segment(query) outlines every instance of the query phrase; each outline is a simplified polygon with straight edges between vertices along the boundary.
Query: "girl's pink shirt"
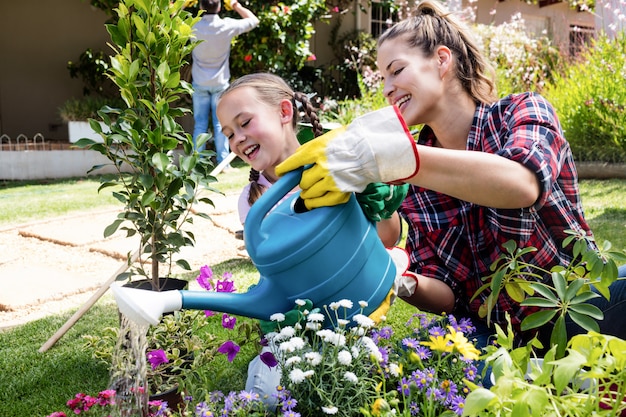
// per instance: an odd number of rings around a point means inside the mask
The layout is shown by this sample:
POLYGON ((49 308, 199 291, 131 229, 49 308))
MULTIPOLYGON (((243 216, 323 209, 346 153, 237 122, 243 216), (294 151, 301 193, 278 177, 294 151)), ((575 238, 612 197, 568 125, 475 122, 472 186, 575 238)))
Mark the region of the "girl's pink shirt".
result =
MULTIPOLYGON (((252 183, 248 183, 244 188, 241 193, 238 201, 238 211, 241 223, 243 225, 247 216, 251 206, 248 202, 248 198, 250 190, 251 184, 252 183)), ((262 173, 259 176, 258 183, 268 189, 273 185, 262 173)), ((295 192, 299 191, 298 186, 291 191, 285 195, 281 201, 293 194, 295 192)))

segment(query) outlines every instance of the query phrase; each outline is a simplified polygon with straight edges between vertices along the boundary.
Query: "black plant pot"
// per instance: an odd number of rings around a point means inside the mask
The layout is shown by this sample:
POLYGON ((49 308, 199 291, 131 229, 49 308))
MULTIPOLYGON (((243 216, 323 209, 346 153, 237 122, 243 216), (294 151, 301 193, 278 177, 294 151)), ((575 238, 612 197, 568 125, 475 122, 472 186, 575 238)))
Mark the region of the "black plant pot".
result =
POLYGON ((167 402, 168 408, 175 412, 181 413, 185 410, 185 405, 183 393, 178 393, 178 385, 164 392, 156 394, 149 395, 149 401, 163 401, 167 402))
MULTIPOLYGON (((186 289, 188 285, 188 281, 180 279, 175 278, 161 277, 159 280, 159 290, 161 291, 182 290, 186 289)), ((147 290, 152 290, 153 288, 151 280, 147 279, 140 279, 142 280, 132 281, 123 285, 125 287, 147 290)))

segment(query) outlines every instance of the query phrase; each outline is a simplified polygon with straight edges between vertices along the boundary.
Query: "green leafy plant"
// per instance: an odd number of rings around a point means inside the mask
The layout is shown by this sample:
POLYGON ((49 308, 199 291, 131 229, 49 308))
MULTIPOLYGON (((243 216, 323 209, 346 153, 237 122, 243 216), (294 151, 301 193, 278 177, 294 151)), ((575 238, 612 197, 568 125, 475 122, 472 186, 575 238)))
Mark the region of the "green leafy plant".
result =
MULTIPOLYGON (((149 327, 146 335, 147 347, 145 352, 148 364, 146 371, 147 392, 151 395, 165 392, 173 388, 195 398, 205 398, 210 394, 203 378, 218 356, 225 354, 232 360, 242 346, 259 340, 258 326, 251 320, 240 320, 227 314, 218 315, 210 311, 188 310, 180 310, 163 316, 158 325, 149 327), (216 327, 220 327, 224 330, 217 334, 216 327)), ((94 357, 109 365, 114 385, 118 373, 122 375, 126 370, 117 370, 116 355, 135 355, 127 344, 130 339, 124 326, 104 328, 102 335, 83 335, 86 348, 94 350, 94 357)), ((231 292, 235 290, 231 273, 225 273, 221 279, 214 279, 213 273, 210 267, 204 266, 196 280, 201 287, 211 291, 224 292, 231 292)))
POLYGON ((573 231, 566 231, 569 235, 563 242, 564 247, 572 245, 574 259, 568 266, 558 265, 547 271, 524 260, 538 249, 533 247, 517 248, 515 241, 509 241, 503 245, 504 252, 491 266, 493 274, 483 279, 485 283, 474 293, 473 300, 488 289, 489 293, 485 299, 478 313, 490 323, 493 308, 503 289, 512 300, 523 306, 539 307, 539 310, 527 316, 521 323, 521 330, 525 331, 543 326, 552 321, 553 325, 549 342, 556 347, 557 357, 563 357, 568 339, 564 320, 569 317, 584 329, 590 331, 598 331, 597 320, 601 320, 604 316, 598 308, 585 302, 591 299, 600 296, 591 290, 591 285, 604 297, 609 298, 609 286, 618 278, 616 260, 622 263, 626 260, 624 252, 612 251, 608 241, 601 250, 588 246, 592 238, 573 231), (550 281, 544 280, 549 275, 550 281))
POLYGON ((487 347, 486 364, 492 368, 494 385, 489 389, 473 385, 465 405, 464 416, 499 416, 503 417, 529 415, 554 416, 593 416, 597 415, 618 416, 626 411, 626 341, 621 339, 593 332, 574 336, 567 344, 567 354, 558 360, 556 356, 556 346, 549 350, 543 358, 539 359, 534 354, 535 341, 526 346, 515 348, 513 331, 509 321, 506 333, 497 325, 497 345, 487 347))
MULTIPOLYGON (((105 131, 94 119, 89 120, 91 128, 102 136, 104 144, 87 139, 78 140, 76 146, 97 151, 110 160, 117 173, 103 176, 99 190, 114 186, 113 195, 124 205, 124 209, 113 223, 104 230, 105 236, 110 236, 119 229, 124 230, 128 237, 139 235, 139 259, 130 271, 136 274, 150 278, 154 289, 159 289, 160 281, 159 264, 167 264, 169 277, 174 262, 173 258, 185 245, 194 245, 194 234, 183 226, 192 224, 191 207, 200 200, 212 205, 211 199, 198 195, 201 186, 207 187, 216 179, 209 175, 211 165, 209 151, 197 152, 194 148, 191 135, 185 132, 177 119, 191 111, 177 105, 184 96, 191 93, 191 85, 181 80, 181 69, 195 44, 191 41, 192 26, 198 20, 184 9, 184 0, 170 1, 125 0, 115 9, 118 17, 115 23, 106 24, 115 54, 111 58, 111 66, 107 74, 117 85, 125 106, 117 108, 107 106, 97 113, 106 126, 105 131), (150 274, 143 268, 146 261, 151 265, 150 274)), ((187 270, 191 269, 188 262, 178 258, 174 263, 187 270)), ((208 135, 203 135, 199 140, 199 144, 206 140, 208 135)), ((132 257, 129 252, 129 264, 132 257)))
POLYGON ((565 135, 570 143, 573 153, 577 161, 587 161, 622 162, 626 161, 626 58, 623 52, 626 47, 626 34, 621 32, 612 38, 602 35, 597 37, 589 48, 582 52, 576 60, 567 65, 564 71, 556 76, 553 82, 547 84, 543 93, 556 109, 559 115, 565 135))

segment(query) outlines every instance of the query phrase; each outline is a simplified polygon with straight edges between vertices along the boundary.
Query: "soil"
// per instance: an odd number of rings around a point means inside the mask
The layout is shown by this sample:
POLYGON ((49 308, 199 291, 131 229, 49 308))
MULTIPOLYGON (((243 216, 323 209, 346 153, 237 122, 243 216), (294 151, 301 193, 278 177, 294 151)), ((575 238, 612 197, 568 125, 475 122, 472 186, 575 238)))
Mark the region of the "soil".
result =
MULTIPOLYGON (((137 243, 120 232, 109 238, 103 238, 103 229, 115 219, 118 211, 112 209, 79 213, 60 218, 48 219, 0 228, 0 330, 23 324, 30 321, 83 306, 105 285, 115 276, 126 269, 126 254, 135 251, 137 243)), ((214 265, 230 259, 248 257, 243 241, 236 238, 235 233, 242 228, 237 215, 237 195, 216 196, 212 194, 211 198, 216 206, 198 206, 196 210, 209 214, 211 221, 194 215, 193 232, 196 238, 196 246, 183 249, 181 256, 188 260, 193 270, 197 270, 204 265, 214 265)), ((114 302, 108 290, 97 302, 114 302)), ((174 273, 185 271, 174 269, 174 273)))

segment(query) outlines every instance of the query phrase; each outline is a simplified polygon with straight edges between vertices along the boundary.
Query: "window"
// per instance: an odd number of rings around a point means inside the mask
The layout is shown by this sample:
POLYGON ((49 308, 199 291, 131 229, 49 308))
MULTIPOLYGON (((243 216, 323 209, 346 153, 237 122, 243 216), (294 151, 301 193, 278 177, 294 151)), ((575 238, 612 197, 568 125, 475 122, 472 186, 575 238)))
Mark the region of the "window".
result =
POLYGON ((378 2, 372 2, 371 7, 371 14, 370 33, 374 38, 378 38, 392 23, 397 22, 398 18, 396 12, 392 12, 386 7, 382 4, 378 2))
POLYGON ((594 36, 594 28, 574 25, 570 25, 569 38, 569 52, 571 56, 574 56, 581 52, 585 47, 589 45, 594 36))

